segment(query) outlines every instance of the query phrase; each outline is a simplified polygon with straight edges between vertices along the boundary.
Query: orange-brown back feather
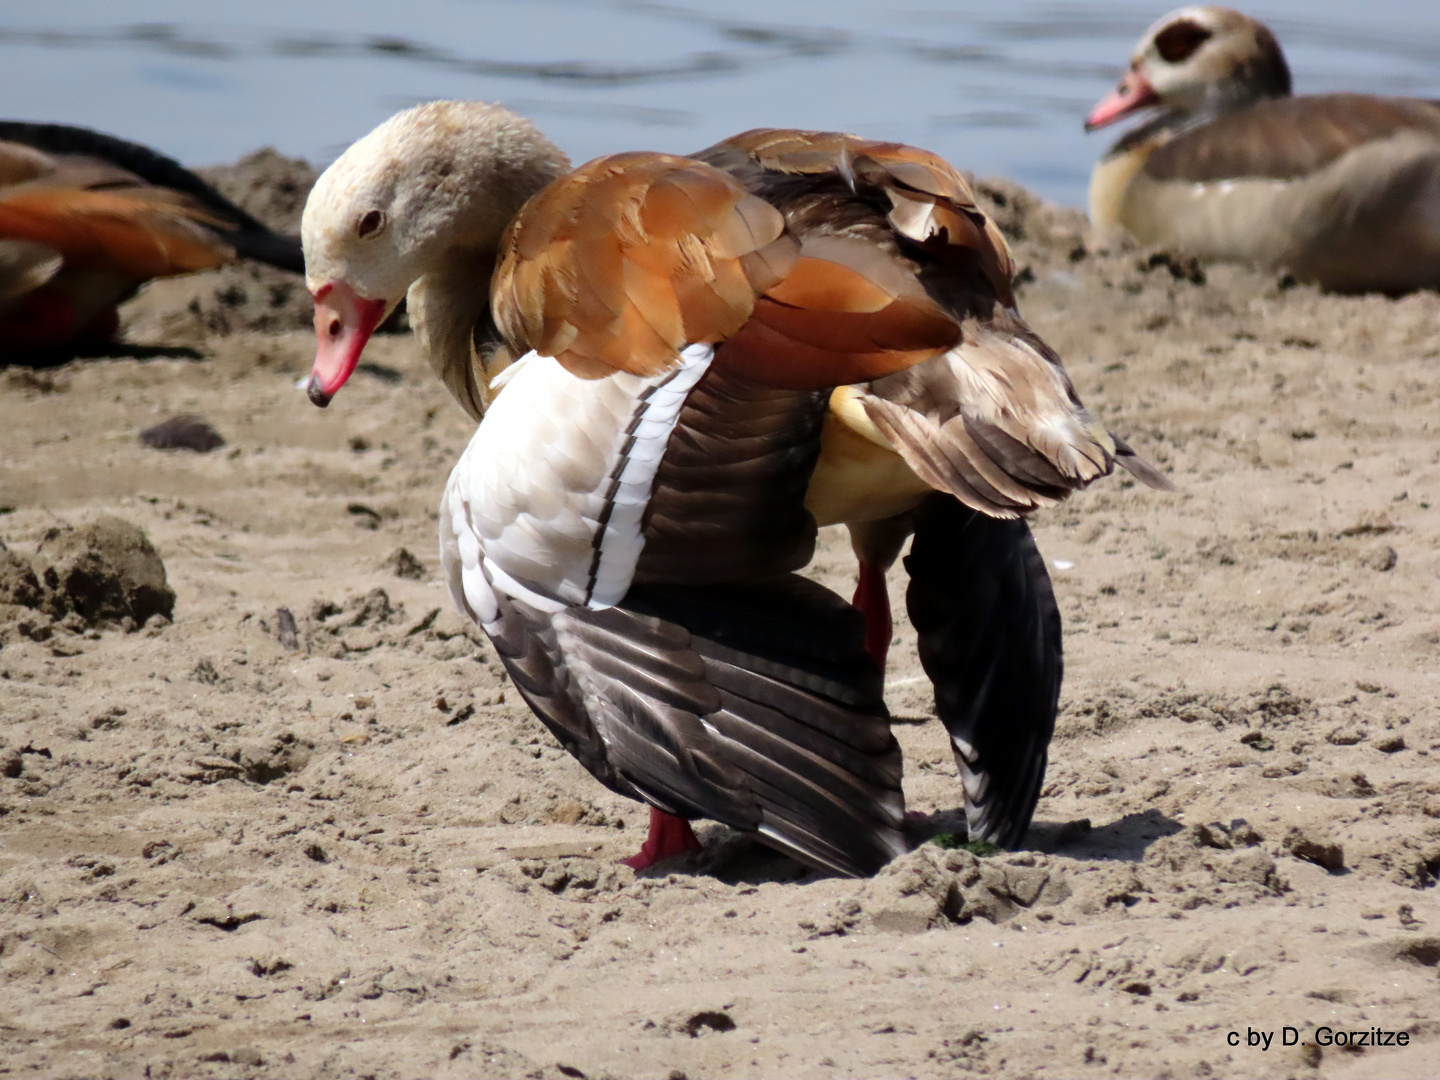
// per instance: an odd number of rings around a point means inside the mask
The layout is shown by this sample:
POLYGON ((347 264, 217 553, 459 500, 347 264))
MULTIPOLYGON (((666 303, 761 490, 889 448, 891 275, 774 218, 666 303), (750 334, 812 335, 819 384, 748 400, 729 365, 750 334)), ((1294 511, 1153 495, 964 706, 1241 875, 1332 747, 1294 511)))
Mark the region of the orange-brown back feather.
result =
POLYGON ((913 275, 899 273, 887 255, 860 239, 838 236, 819 236, 803 240, 800 257, 791 273, 761 296, 749 321, 725 344, 716 361, 764 385, 792 389, 813 389, 866 381, 910 367, 958 343, 960 326, 930 298, 913 275))
POLYGON ((870 140, 840 133, 777 129, 755 129, 725 140, 697 156, 717 164, 737 154, 767 171, 796 175, 839 174, 855 189, 867 187, 883 191, 892 205, 887 218, 898 233, 936 253, 946 248, 966 250, 978 262, 997 298, 1005 306, 1013 306, 1013 261, 1004 238, 993 221, 979 210, 973 192, 962 176, 947 162, 930 152, 903 144, 870 140))
POLYGON ((690 159, 651 153, 630 153, 597 159, 549 186, 527 203, 509 231, 491 293, 495 321, 512 346, 556 357, 568 370, 583 377, 601 377, 616 371, 653 376, 673 366, 686 344, 721 342, 736 332, 751 315, 757 294, 784 276, 794 262, 799 244, 785 233, 781 213, 718 170, 690 159))
MULTIPOLYGON (((491 294, 495 321, 513 347, 553 356, 575 374, 597 378, 618 370, 650 376, 671 368, 686 344, 727 342, 716 362, 765 385, 791 389, 817 388, 877 378, 914 365, 959 342, 959 322, 927 293, 913 264, 854 236, 789 234, 781 211, 722 170, 696 160, 648 152, 599 158, 549 186, 526 205, 510 230, 491 294)), ((977 208, 965 180, 943 160, 914 148, 825 133, 754 131, 719 145, 719 156, 748 159, 764 169, 791 174, 832 174, 888 198, 890 227, 923 250, 939 249, 977 264, 998 301, 1011 304, 1009 254, 997 230, 977 208)))

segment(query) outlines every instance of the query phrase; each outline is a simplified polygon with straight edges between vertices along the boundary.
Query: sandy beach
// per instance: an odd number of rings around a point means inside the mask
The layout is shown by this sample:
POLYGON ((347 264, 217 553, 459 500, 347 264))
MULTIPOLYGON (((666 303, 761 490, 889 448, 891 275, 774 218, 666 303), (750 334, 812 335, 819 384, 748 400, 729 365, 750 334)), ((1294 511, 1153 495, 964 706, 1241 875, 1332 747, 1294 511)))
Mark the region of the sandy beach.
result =
MULTIPOLYGON (((1434 1075, 1440 1020, 1440 295, 1338 297, 1242 267, 1201 267, 1173 253, 1095 245, 1082 217, 997 180, 981 188, 1016 249, 1022 313, 1063 356, 1085 402, 1174 479, 1171 495, 1113 476, 1033 521, 1065 617, 1066 679, 1048 776, 1026 850, 984 857, 927 843, 868 881, 824 877, 718 826, 700 823, 706 852, 639 875, 616 863, 644 839, 646 809, 612 796, 561 751, 508 685, 483 635, 460 619, 438 577, 435 503, 472 427, 403 332, 378 336, 346 391, 323 413, 296 387, 314 357, 309 299, 299 278, 244 266, 150 285, 123 309, 123 343, 59 367, 0 369, 0 1065, 0 1077, 791 1077, 1415 1077, 1434 1075), (180 414, 202 417, 224 441, 206 452, 146 446, 139 433, 180 414), (1332 1032, 1374 1031, 1384 1045, 1336 1046, 1332 1032)), ((903 569, 895 568, 897 637, 886 682, 912 810, 953 814, 961 791, 903 613, 903 569)), ((313 170, 264 152, 206 175, 272 227, 294 229, 313 170)), ((812 575, 849 596, 855 568, 844 533, 827 530, 812 575)))

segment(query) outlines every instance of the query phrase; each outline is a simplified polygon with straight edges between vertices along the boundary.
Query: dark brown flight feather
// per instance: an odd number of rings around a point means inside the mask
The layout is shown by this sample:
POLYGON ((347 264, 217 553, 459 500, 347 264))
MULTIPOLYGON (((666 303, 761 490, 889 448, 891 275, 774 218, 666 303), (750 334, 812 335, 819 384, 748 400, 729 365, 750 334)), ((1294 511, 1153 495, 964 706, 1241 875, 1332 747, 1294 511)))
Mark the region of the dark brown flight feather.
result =
POLYGON ((706 817, 748 832, 812 865, 846 875, 868 875, 905 850, 900 750, 889 730, 878 672, 863 650, 863 618, 838 597, 810 581, 791 576, 711 589, 657 587, 633 589, 619 608, 569 608, 550 616, 501 595, 499 619, 486 629, 520 693, 565 747, 606 787, 683 817, 706 817))

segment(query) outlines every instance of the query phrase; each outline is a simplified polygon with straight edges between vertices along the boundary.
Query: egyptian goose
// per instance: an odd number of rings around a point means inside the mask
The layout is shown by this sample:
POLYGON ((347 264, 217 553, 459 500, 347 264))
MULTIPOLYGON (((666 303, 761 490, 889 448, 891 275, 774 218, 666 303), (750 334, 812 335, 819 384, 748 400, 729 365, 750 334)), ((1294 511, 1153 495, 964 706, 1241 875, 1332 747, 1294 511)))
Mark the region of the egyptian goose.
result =
POLYGON ((1230 8, 1187 7, 1162 18, 1143 36, 1117 89, 1094 108, 1085 124, 1089 131, 1150 108, 1158 114, 1121 138, 1094 169, 1089 193, 1091 220, 1102 228, 1121 226, 1145 244, 1173 245, 1206 259, 1244 261, 1287 270, 1298 278, 1338 291, 1380 290, 1394 292, 1440 285, 1440 102, 1351 94, 1292 97, 1290 72, 1275 37, 1263 24, 1230 8))
POLYGON ((883 569, 912 529, 910 608, 963 778, 973 838, 1017 844, 1038 798, 1061 678, 1059 619, 1045 569, 1021 516, 1122 465, 1159 487, 1167 482, 1106 433, 1080 404, 1057 358, 1014 312, 1009 250, 952 167, 922 150, 835 134, 755 130, 688 157, 642 152, 602 158, 576 169, 526 121, 495 105, 439 101, 399 114, 356 143, 319 178, 301 227, 319 338, 310 399, 325 406, 352 372, 370 334, 408 291, 408 309, 430 364, 479 424, 440 501, 441 558, 456 604, 485 630, 522 695, 554 734, 605 785, 652 805, 652 832, 634 867, 695 844, 684 818, 712 817, 834 872, 869 873, 905 848, 900 756, 884 710, 874 636, 851 606, 793 573, 811 560, 818 524, 854 522, 857 551, 883 569))
POLYGON ((84 129, 60 125, 0 121, 0 360, 108 339, 118 327, 117 305, 148 279, 215 267, 241 256, 303 274, 302 252, 297 238, 276 235, 177 163, 145 147, 84 129))

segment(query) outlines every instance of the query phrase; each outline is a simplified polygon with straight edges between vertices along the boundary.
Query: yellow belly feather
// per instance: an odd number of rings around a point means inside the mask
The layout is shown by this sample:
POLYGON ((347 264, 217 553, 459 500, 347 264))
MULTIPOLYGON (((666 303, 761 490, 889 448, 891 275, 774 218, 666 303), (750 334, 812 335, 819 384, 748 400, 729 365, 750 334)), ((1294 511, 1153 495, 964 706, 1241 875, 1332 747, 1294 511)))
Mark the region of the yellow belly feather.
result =
POLYGON ((821 454, 807 491, 805 504, 819 525, 878 520, 906 512, 918 504, 932 489, 912 471, 865 412, 858 390, 850 386, 834 389, 821 438, 821 454))

